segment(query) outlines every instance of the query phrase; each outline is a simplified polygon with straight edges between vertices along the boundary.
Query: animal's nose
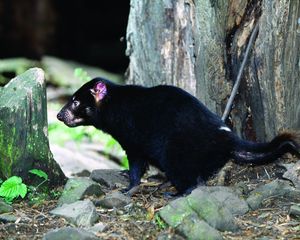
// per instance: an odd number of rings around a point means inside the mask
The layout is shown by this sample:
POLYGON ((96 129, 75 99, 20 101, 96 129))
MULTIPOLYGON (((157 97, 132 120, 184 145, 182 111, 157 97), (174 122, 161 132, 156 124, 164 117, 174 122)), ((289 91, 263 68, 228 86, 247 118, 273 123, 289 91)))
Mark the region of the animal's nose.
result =
POLYGON ((57 119, 61 121, 63 121, 63 116, 61 112, 60 111, 57 115, 57 119))

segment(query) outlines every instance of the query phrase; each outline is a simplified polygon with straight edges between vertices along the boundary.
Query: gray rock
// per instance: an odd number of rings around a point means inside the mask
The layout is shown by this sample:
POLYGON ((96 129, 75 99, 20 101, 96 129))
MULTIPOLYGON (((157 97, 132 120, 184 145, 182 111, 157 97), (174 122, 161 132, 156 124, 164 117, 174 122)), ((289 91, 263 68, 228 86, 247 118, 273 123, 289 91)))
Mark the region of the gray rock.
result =
POLYGON ((165 222, 169 225, 177 230, 188 239, 222 239, 222 238, 218 231, 211 226, 207 223, 191 208, 187 199, 182 197, 175 200, 171 202, 159 212, 160 215, 165 222))
POLYGON ((191 195, 187 196, 187 200, 190 207, 196 212, 199 217, 203 219, 211 226, 221 231, 233 231, 237 230, 237 226, 235 225, 233 216, 227 207, 206 191, 202 191, 201 188, 193 191, 191 195))
POLYGON ((292 205, 290 209, 290 215, 297 217, 300 217, 300 205, 298 204, 296 205, 292 205))
POLYGON ((220 202, 222 206, 226 207, 233 215, 242 215, 249 211, 249 207, 246 201, 241 197, 240 196, 242 195, 240 191, 234 190, 231 188, 223 186, 215 186, 209 187, 205 186, 201 186, 199 187, 193 191, 192 195, 197 193, 199 191, 207 192, 207 194, 208 194, 216 199, 220 202))
POLYGON ((299 198, 300 196, 300 190, 295 188, 291 186, 290 185, 288 181, 280 180, 275 180, 267 184, 263 185, 252 191, 247 199, 247 203, 249 204, 250 208, 254 210, 259 208, 262 204, 264 200, 265 199, 274 196, 282 197, 282 196, 290 198, 299 198))
POLYGON ((13 207, 10 205, 4 202, 0 199, 0 214, 5 213, 11 212, 13 211, 13 207))
POLYGON ((89 200, 85 200, 83 201, 78 201, 74 203, 69 204, 65 204, 52 210, 50 213, 54 215, 59 216, 64 218, 71 223, 75 224, 77 226, 91 227, 97 220, 99 216, 98 215, 96 211, 96 209, 92 202, 89 200))
POLYGON ((183 219, 182 225, 181 223, 176 229, 188 239, 191 240, 219 240, 223 239, 221 235, 217 230, 212 227, 207 223, 194 215, 191 215, 183 219))
POLYGON ((131 203, 131 198, 119 192, 113 192, 108 194, 104 197, 104 198, 98 201, 97 200, 96 206, 101 206, 101 207, 110 209, 113 208, 122 208, 127 205, 131 203))
POLYGON ((6 223, 9 222, 16 222, 18 218, 12 214, 10 213, 2 213, 4 214, 0 214, 0 222, 6 223))
POLYGON ((43 240, 96 240, 98 239, 94 234, 87 231, 87 230, 77 228, 67 227, 63 227, 65 228, 55 229, 50 231, 44 235, 43 240))
POLYGON ((170 233, 169 231, 165 231, 165 232, 160 233, 157 238, 157 240, 184 240, 187 239, 182 236, 175 233, 170 233))
POLYGON ((100 170, 96 170, 92 171, 90 178, 96 182, 97 182, 102 185, 108 187, 109 189, 113 189, 117 187, 126 187, 129 185, 129 181, 128 177, 124 176, 124 172, 123 174, 122 171, 118 170, 108 169, 98 169, 100 170))
POLYGON ((102 232, 103 232, 103 231, 106 227, 106 225, 104 223, 100 222, 91 227, 86 228, 84 229, 95 234, 102 232))
POLYGON ((164 221, 169 225, 174 228, 178 226, 182 223, 183 219, 188 216, 195 213, 191 208, 186 198, 182 197, 174 200, 170 202, 167 206, 163 207, 159 212, 159 214, 164 221))
POLYGON ((182 197, 170 202, 168 205, 161 209, 159 213, 161 217, 166 223, 180 232, 188 239, 222 239, 222 237, 217 230, 224 231, 235 231, 238 229, 231 212, 237 214, 243 213, 249 210, 243 200, 238 197, 236 192, 224 187, 199 187, 186 197, 182 197), (231 211, 229 209, 230 201, 242 205, 236 211, 230 206, 231 211))
POLYGON ((300 189, 300 160, 295 163, 287 164, 283 164, 281 165, 287 169, 287 171, 283 174, 283 178, 287 179, 291 181, 293 181, 292 182, 296 188, 300 189))
POLYGON ((84 198, 84 196, 93 196, 91 195, 100 196, 104 194, 104 193, 101 189, 100 185, 89 178, 83 177, 79 177, 77 178, 70 178, 66 184, 64 188, 64 190, 61 196, 58 201, 58 205, 60 206, 64 204, 67 204, 75 202, 84 198))

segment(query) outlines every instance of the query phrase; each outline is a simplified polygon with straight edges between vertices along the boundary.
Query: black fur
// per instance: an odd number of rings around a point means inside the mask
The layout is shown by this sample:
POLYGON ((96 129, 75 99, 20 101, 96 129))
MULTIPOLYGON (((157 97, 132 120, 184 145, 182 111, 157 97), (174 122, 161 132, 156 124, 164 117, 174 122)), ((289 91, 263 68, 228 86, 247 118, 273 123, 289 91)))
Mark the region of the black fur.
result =
POLYGON ((67 126, 74 127, 80 125, 91 125, 112 135, 121 145, 128 155, 130 170, 129 169, 130 183, 129 189, 139 184, 141 179, 149 163, 165 172, 168 178, 181 194, 191 187, 196 186, 199 181, 205 181, 226 163, 229 159, 234 158, 237 162, 248 163, 266 163, 274 160, 287 152, 298 152, 299 145, 295 136, 291 134, 284 134, 277 136, 271 143, 254 143, 240 139, 226 127, 223 121, 216 115, 210 111, 197 99, 180 88, 169 86, 158 86, 149 88, 131 85, 123 86, 114 84, 101 78, 96 78, 85 84, 74 94, 72 98, 58 114, 58 119, 64 122, 67 126), (95 85, 100 82, 105 83, 107 92, 104 98, 100 100, 95 98, 95 85))

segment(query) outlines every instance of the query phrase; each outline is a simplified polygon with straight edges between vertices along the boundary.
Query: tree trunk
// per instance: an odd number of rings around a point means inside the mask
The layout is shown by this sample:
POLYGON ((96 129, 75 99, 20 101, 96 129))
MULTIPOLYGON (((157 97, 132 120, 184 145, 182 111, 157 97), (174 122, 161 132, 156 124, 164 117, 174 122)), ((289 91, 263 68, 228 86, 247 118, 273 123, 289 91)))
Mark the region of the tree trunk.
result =
POLYGON ((211 110, 221 116, 224 109, 243 57, 251 33, 256 24, 259 24, 259 32, 257 36, 244 73, 241 86, 228 122, 239 135, 244 135, 248 138, 263 140, 270 139, 280 130, 288 128, 300 128, 300 108, 298 104, 300 100, 299 68, 299 49, 300 37, 299 16, 300 2, 291 0, 280 1, 266 0, 257 1, 235 0, 185 0, 171 1, 131 0, 131 6, 127 31, 127 54, 130 58, 130 63, 128 71, 128 82, 150 86, 160 84, 167 84, 176 85, 183 88, 200 99, 211 110))
POLYGON ((41 69, 31 69, 15 78, 2 88, 0 86, 0 174, 0 178, 5 179, 16 174, 26 180, 29 176, 28 171, 34 168, 43 170, 48 174, 50 183, 54 185, 63 184, 65 177, 59 166, 54 160, 49 148, 47 121, 47 112, 46 93, 44 73, 41 69))

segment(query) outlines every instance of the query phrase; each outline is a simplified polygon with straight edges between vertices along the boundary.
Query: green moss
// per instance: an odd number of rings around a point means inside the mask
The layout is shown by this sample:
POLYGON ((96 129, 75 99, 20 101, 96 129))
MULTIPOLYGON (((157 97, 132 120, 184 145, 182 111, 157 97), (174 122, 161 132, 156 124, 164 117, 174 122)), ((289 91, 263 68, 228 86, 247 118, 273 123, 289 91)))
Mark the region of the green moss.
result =
POLYGON ((168 205, 162 209, 159 213, 163 220, 171 226, 173 227, 177 227, 183 220, 183 219, 192 214, 195 214, 193 210, 189 207, 188 202, 183 198, 179 198, 168 205))
POLYGON ((1 158, 0 165, 0 176, 8 177, 12 174, 16 174, 25 179, 28 177, 27 171, 32 168, 36 168, 37 166, 41 169, 52 168, 56 178, 50 178, 54 181, 59 181, 64 177, 58 166, 53 160, 49 147, 47 136, 46 137, 43 130, 47 125, 47 111, 45 95, 44 72, 40 69, 35 68, 28 71, 10 81, 5 87, 5 91, 0 90, 0 115, 5 117, 5 121, 0 118, 0 154, 1 158), (55 171, 56 168, 60 170, 55 171))
POLYGON ((15 136, 15 131, 16 133, 15 127, 8 129, 8 127, 7 126, 4 130, 3 128, 4 124, 2 122, 0 125, 0 154, 1 158, 0 165, 2 170, 3 168, 3 177, 7 178, 7 177, 11 176, 11 167, 13 163, 13 157, 15 153, 13 145, 13 139, 18 136, 15 136))

